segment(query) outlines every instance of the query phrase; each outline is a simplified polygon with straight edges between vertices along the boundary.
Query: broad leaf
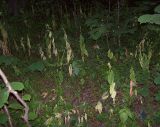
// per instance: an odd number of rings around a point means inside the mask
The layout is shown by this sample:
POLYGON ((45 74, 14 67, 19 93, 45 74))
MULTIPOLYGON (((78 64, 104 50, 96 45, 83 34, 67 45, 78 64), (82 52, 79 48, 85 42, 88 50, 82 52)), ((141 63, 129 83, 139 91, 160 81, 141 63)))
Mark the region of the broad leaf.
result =
POLYGON ((160 14, 152 14, 154 15, 148 14, 144 14, 146 15, 143 15, 138 18, 138 22, 142 23, 140 24, 144 23, 148 23, 160 25, 160 14))
POLYGON ((30 112, 29 115, 29 120, 34 120, 38 117, 36 113, 34 112, 30 112))
POLYGON ((103 34, 107 32, 105 25, 101 26, 100 26, 96 28, 89 32, 91 38, 95 40, 98 40, 103 34))
POLYGON ((19 61, 20 60, 15 57, 11 56, 0 56, 0 65, 3 64, 5 64, 5 66, 13 64, 11 65, 14 65, 18 64, 19 61))
POLYGON ((5 89, 4 89, 0 91, 0 110, 5 104, 6 103, 7 103, 9 95, 9 92, 5 89))
POLYGON ((27 69, 30 71, 35 72, 33 71, 38 71, 42 72, 45 68, 44 63, 41 61, 37 61, 39 62, 36 62, 30 65, 27 69))
POLYGON ((159 74, 155 77, 154 82, 155 84, 160 85, 160 74, 159 74))
POLYGON ((126 121, 129 119, 127 118, 132 118, 132 114, 130 110, 127 108, 123 108, 125 109, 121 109, 119 112, 120 119, 123 124, 127 122, 126 121))
POLYGON ((31 95, 30 94, 26 94, 21 98, 25 101, 30 101, 31 99, 31 95))
POLYGON ((24 88, 24 84, 20 82, 12 82, 11 85, 14 90, 18 91, 22 91, 24 88))
POLYGON ((73 61, 72 65, 73 69, 73 73, 74 75, 78 75, 80 71, 80 69, 78 61, 73 61))

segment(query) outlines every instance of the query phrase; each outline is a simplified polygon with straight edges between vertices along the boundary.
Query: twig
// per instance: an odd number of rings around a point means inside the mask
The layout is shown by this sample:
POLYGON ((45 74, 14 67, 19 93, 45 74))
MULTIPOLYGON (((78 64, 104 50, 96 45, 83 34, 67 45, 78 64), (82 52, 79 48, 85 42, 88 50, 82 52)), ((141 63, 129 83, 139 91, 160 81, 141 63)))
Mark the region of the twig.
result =
POLYGON ((13 127, 13 125, 10 114, 6 105, 4 105, 3 109, 4 107, 4 112, 7 114, 8 118, 9 126, 12 127, 13 127))
POLYGON ((27 125, 27 127, 31 127, 31 126, 28 120, 28 116, 29 108, 25 101, 21 98, 17 92, 17 91, 14 90, 11 86, 8 80, 7 79, 7 78, 1 69, 0 70, 0 76, 3 80, 8 90, 9 94, 13 94, 13 95, 17 100, 18 101, 24 106, 24 111, 25 111, 23 116, 22 117, 25 122, 27 125))

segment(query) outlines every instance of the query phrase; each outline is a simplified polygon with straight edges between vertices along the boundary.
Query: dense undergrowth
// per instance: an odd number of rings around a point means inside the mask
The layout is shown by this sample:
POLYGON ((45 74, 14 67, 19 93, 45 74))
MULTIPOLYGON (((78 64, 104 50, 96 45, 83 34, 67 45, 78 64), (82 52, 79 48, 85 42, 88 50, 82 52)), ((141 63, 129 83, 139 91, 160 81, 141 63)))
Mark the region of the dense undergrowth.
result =
MULTIPOLYGON (((41 1, 31 7, 27 6, 22 12, 15 16, 10 16, 6 10, 6 4, 4 0, 0 6, 0 28, 1 32, 0 39, 0 68, 4 71, 14 90, 16 90, 29 107, 29 122, 34 127, 127 127, 156 127, 160 126, 160 54, 159 50, 160 46, 160 28, 160 6, 152 2, 138 2, 133 4, 127 1, 118 1, 108 4, 107 8, 100 2, 94 1, 92 4, 87 1, 84 5, 79 1, 73 1, 73 7, 62 2, 58 2, 52 7, 48 6, 51 4, 46 1, 41 1)), ((7 107, 10 113, 12 123, 14 127, 26 127, 25 122, 20 118, 23 114, 23 106, 13 96, 8 94, 3 80, 1 80, 0 91, 0 126, 9 127, 9 120, 4 107, 7 107)), ((28 3, 32 6, 32 0, 28 3)))

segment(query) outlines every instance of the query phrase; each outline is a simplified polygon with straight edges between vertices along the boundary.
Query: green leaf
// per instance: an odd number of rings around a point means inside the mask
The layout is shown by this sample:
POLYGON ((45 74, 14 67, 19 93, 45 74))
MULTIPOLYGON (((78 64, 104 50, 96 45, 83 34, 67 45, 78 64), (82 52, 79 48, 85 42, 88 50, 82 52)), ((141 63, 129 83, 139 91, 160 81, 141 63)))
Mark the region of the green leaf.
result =
POLYGON ((156 101, 160 101, 160 90, 155 96, 156 101))
POLYGON ((9 56, 0 56, 0 65, 3 64, 5 64, 5 66, 11 65, 15 65, 19 63, 19 59, 15 58, 17 57, 9 56))
POLYGON ((37 61, 39 62, 32 63, 27 69, 30 71, 35 72, 33 71, 38 71, 42 72, 45 68, 44 63, 41 61, 37 61))
POLYGON ((19 110, 23 109, 23 107, 20 103, 16 102, 9 104, 9 107, 10 109, 19 110))
POLYGON ((20 82, 12 82, 11 85, 14 90, 18 91, 22 91, 24 88, 24 84, 20 82))
POLYGON ((120 119, 122 123, 125 123, 127 121, 128 117, 127 113, 125 112, 121 112, 120 115, 120 119))
POLYGON ((127 122, 126 121, 129 119, 127 118, 132 118, 132 114, 130 110, 127 108, 123 108, 125 109, 121 109, 119 112, 120 119, 123 124, 127 122))
POLYGON ((148 23, 160 25, 160 14, 152 14, 154 15, 148 14, 144 14, 146 15, 143 15, 138 18, 138 22, 142 23, 140 24, 144 23, 148 23))
POLYGON ((0 124, 5 125, 7 123, 8 119, 8 116, 7 118, 6 114, 3 113, 3 115, 1 112, 0 117, 0 124))
POLYGON ((130 79, 135 82, 136 82, 135 72, 134 71, 133 67, 131 67, 130 70, 130 79))
POLYGON ((25 101, 30 101, 31 99, 31 95, 30 94, 26 94, 21 98, 25 101))
POLYGON ((109 59, 113 59, 113 53, 109 48, 108 53, 108 55, 109 59))
POLYGON ((157 13, 160 13, 160 5, 159 5, 157 6, 156 6, 154 10, 156 14, 157 13))
POLYGON ((5 89, 4 89, 0 91, 0 109, 5 105, 3 104, 7 103, 9 95, 9 92, 5 89))
POLYGON ((155 77, 154 82, 155 84, 160 85, 160 74, 159 74, 155 77))
POLYGON ((29 120, 34 120, 38 117, 36 113, 34 112, 30 112, 29 115, 29 120))
POLYGON ((84 56, 87 56, 88 58, 88 51, 86 49, 84 41, 84 38, 81 33, 80 38, 80 46, 82 59, 84 62, 84 56))
POLYGON ((146 97, 149 96, 149 91, 147 87, 144 87, 140 89, 139 92, 142 96, 146 97))
POLYGON ((78 65, 79 63, 77 61, 73 61, 72 65, 73 69, 73 74, 78 75, 80 71, 80 69, 78 65))
POLYGON ((114 81, 114 74, 112 70, 111 70, 109 71, 108 72, 108 83, 111 85, 114 81))
POLYGON ((107 32, 106 27, 107 26, 103 25, 101 26, 100 26, 96 28, 95 28, 91 31, 89 33, 91 38, 95 40, 98 40, 103 34, 107 32))

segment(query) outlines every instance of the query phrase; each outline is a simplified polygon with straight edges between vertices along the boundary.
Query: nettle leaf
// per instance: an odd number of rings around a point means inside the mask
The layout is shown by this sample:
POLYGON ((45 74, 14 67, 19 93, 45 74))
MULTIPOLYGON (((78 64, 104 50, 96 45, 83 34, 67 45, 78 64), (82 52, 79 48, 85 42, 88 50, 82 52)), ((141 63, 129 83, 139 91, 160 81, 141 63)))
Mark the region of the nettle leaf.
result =
POLYGON ((6 114, 2 113, 0 115, 0 124, 5 125, 8 121, 8 116, 7 118, 6 114))
POLYGON ((27 69, 30 71, 35 72, 33 71, 38 71, 42 72, 45 68, 45 66, 43 62, 41 61, 37 61, 39 62, 32 63, 27 69))
POLYGON ((148 14, 144 14, 146 15, 143 15, 138 18, 138 22, 142 23, 140 24, 144 23, 148 23, 160 25, 160 14, 152 14, 154 15, 148 14))
POLYGON ((29 120, 34 120, 38 117, 36 113, 34 112, 30 112, 29 115, 29 120))
POLYGON ((160 74, 159 74, 155 77, 154 82, 155 84, 160 85, 160 74))
POLYGON ((100 26, 96 28, 95 28, 89 32, 91 38, 95 40, 98 40, 103 34, 107 32, 106 27, 107 26, 104 25, 100 26))
POLYGON ((8 106, 10 109, 19 110, 23 109, 23 107, 20 103, 16 102, 9 104, 9 106, 8 106))
POLYGON ((0 56, 0 65, 3 64, 5 64, 7 66, 8 65, 12 65, 10 64, 15 65, 19 63, 19 59, 15 57, 11 56, 0 56))
POLYGON ((155 7, 154 12, 156 13, 160 13, 160 5, 159 5, 155 7))
POLYGON ((20 82, 12 82, 11 85, 14 90, 18 91, 22 91, 24 88, 24 84, 20 82))
POLYGON ((78 75, 80 71, 80 67, 78 61, 73 61, 72 65, 73 69, 73 74, 78 75))
POLYGON ((7 103, 9 95, 9 92, 5 89, 4 89, 0 91, 0 110, 5 104, 6 103, 7 103))
POLYGON ((25 101, 30 101, 31 99, 31 95, 29 94, 24 94, 26 95, 22 96, 22 99, 25 101))
POLYGON ((129 119, 127 118, 132 118, 132 114, 130 110, 127 108, 123 108, 125 109, 121 109, 119 112, 120 119, 122 123, 127 123, 125 122, 129 119))

